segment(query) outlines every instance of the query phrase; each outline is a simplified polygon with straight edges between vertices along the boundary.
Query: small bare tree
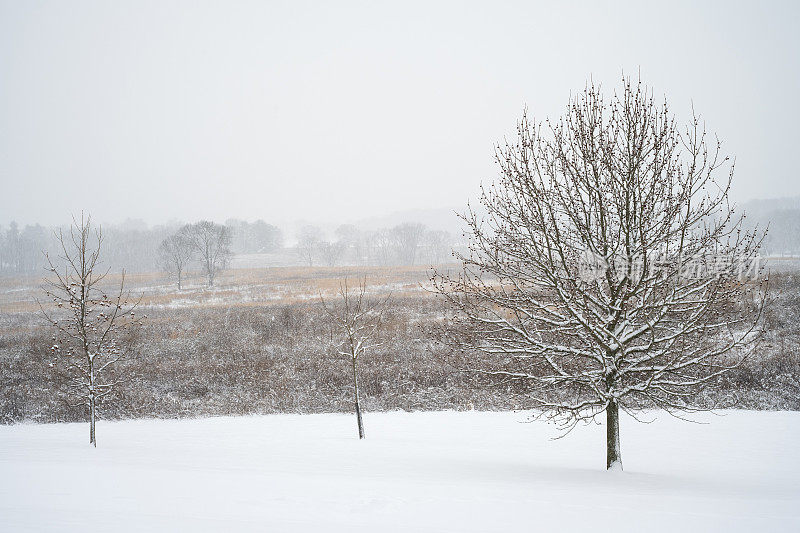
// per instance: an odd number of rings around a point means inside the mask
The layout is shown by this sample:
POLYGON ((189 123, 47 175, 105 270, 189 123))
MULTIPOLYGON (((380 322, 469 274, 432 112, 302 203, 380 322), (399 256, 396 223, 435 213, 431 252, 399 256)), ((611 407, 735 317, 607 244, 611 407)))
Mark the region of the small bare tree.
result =
POLYGON ((191 240, 192 245, 198 256, 207 279, 208 286, 212 287, 218 274, 227 267, 232 254, 230 249, 231 237, 229 229, 225 226, 208 221, 201 221, 184 227, 181 231, 191 240))
POLYGON ((131 328, 141 323, 134 313, 135 306, 128 303, 124 293, 124 271, 117 291, 109 296, 101 286, 107 272, 99 272, 100 249, 103 239, 100 228, 93 235, 90 218, 82 216, 80 222, 75 220, 67 235, 60 231, 56 234, 61 250, 58 267, 47 255, 48 270, 53 277, 46 280, 44 292, 56 310, 49 310, 39 303, 43 314, 56 331, 51 351, 54 357, 53 365, 65 378, 67 399, 72 407, 85 406, 90 422, 90 444, 96 447, 96 421, 99 404, 112 398, 123 378, 114 365, 129 353, 131 328))
POLYGON ((363 278, 356 290, 351 292, 346 279, 341 283, 339 290, 339 301, 337 305, 329 306, 320 294, 321 303, 326 312, 333 320, 340 332, 342 338, 338 353, 350 360, 352 371, 355 413, 356 413, 359 438, 363 439, 365 435, 360 404, 358 378, 358 360, 366 351, 379 345, 373 341, 376 332, 381 323, 383 313, 389 298, 381 299, 371 299, 366 296, 366 278, 363 278))
POLYGON ((423 224, 415 223, 406 223, 396 226, 391 230, 398 248, 397 250, 400 262, 407 265, 414 265, 417 258, 418 249, 423 240, 426 232, 426 228, 423 224))
POLYGON ((191 237, 185 231, 181 231, 176 234, 170 236, 163 240, 159 248, 159 257, 163 268, 167 272, 174 275, 177 281, 178 289, 182 290, 182 282, 183 274, 190 263, 194 254, 195 250, 191 237))
POLYGON ((454 343, 491 358, 499 356, 490 369, 475 368, 505 380, 524 380, 534 388, 534 397, 545 413, 563 424, 566 430, 605 412, 607 423, 607 468, 621 468, 619 409, 663 408, 671 412, 704 408, 706 404, 697 400, 698 390, 738 364, 758 331, 766 292, 758 273, 759 235, 744 232, 728 201, 733 169, 721 156, 719 140, 707 145, 705 129, 696 117, 681 131, 665 104, 657 106, 649 90, 625 80, 621 93, 606 101, 594 85, 573 99, 561 121, 536 125, 522 117, 516 143, 498 147, 496 158, 502 172, 498 182, 482 191, 481 201, 487 215, 478 217, 471 209, 463 218, 471 230, 469 252, 457 255, 464 267, 458 276, 434 276, 435 287, 456 308, 454 343))
POLYGON ((327 266, 334 267, 342 258, 346 250, 347 246, 345 242, 338 240, 340 241, 330 242, 324 241, 320 244, 321 254, 323 257, 327 266))
POLYGON ((425 245, 427 246, 429 259, 432 264, 440 264, 446 262, 451 253, 453 239, 449 232, 442 230, 432 230, 425 233, 425 245))
POLYGON ((368 245, 371 251, 370 255, 374 263, 383 266, 391 264, 395 254, 397 246, 397 242, 394 233, 390 230, 385 228, 373 232, 369 234, 367 239, 368 245))
POLYGON ((309 267, 313 266, 315 257, 318 253, 323 243, 323 237, 322 230, 315 226, 304 226, 300 231, 298 237, 297 249, 302 258, 307 262, 309 267))

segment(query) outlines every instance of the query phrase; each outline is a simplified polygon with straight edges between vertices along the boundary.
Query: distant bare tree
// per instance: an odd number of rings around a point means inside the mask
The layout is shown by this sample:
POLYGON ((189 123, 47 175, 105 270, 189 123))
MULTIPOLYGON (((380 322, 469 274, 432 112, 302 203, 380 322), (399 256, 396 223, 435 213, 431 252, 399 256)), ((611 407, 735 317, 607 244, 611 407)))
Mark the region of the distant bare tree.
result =
POLYGON ((447 231, 441 230, 430 230, 425 233, 424 242, 427 248, 429 258, 432 264, 441 264, 451 258, 452 246, 452 240, 451 236, 447 231))
POLYGON ((224 223, 231 235, 231 248, 234 253, 240 253, 244 254, 255 253, 265 253, 274 252, 283 246, 283 237, 280 229, 265 222, 259 219, 252 223, 246 221, 235 219, 229 219, 224 223))
POLYGON ((399 258, 403 264, 414 265, 416 260, 419 246, 422 242, 426 232, 425 225, 417 223, 404 223, 393 228, 392 232, 395 238, 398 249, 399 258))
POLYGON ((331 267, 335 266, 343 257, 347 247, 346 243, 341 241, 329 242, 324 241, 320 243, 320 250, 327 266, 331 267))
POLYGON ((72 406, 86 406, 90 424, 90 444, 96 447, 96 424, 98 405, 113 398, 117 386, 124 380, 114 365, 129 353, 131 328, 140 323, 134 316, 135 305, 129 305, 123 292, 125 276, 123 271, 119 289, 109 296, 100 285, 107 274, 98 272, 100 249, 103 240, 100 228, 92 235, 90 218, 82 216, 80 222, 75 221, 67 236, 60 232, 56 235, 61 246, 60 262, 65 266, 57 268, 48 254, 49 271, 54 278, 46 280, 45 293, 57 310, 49 311, 40 303, 43 314, 56 331, 51 351, 55 359, 53 365, 66 379, 68 400, 72 406))
POLYGON ((388 301, 388 297, 382 300, 367 298, 366 293, 366 277, 360 283, 357 289, 351 292, 346 279, 341 284, 339 290, 339 300, 336 305, 329 306, 320 294, 320 298, 323 308, 334 321, 340 332, 342 340, 339 349, 339 354, 345 356, 350 360, 352 371, 355 410, 359 436, 360 440, 365 437, 359 394, 357 361, 368 350, 378 346, 372 340, 381 322, 384 309, 388 301))
POLYGON ((218 274, 227 267, 231 257, 230 243, 231 239, 230 231, 227 227, 208 221, 201 221, 185 227, 181 230, 191 241, 200 261, 209 286, 213 286, 215 280, 218 274))
POLYGON ((434 276, 435 287, 458 310, 452 342, 498 360, 491 370, 475 369, 508 380, 524 380, 534 387, 534 397, 546 413, 569 428, 605 413, 607 424, 607 468, 622 468, 618 411, 660 407, 671 412, 704 408, 697 395, 702 387, 736 366, 758 332, 766 292, 757 275, 759 235, 741 231, 741 218, 735 216, 728 202, 733 166, 717 175, 728 159, 721 156, 719 140, 707 145, 703 126, 696 117, 681 131, 665 104, 657 106, 647 88, 625 81, 622 91, 607 102, 597 87, 589 86, 572 101, 562 119, 542 127, 522 117, 516 142, 496 149, 501 178, 482 192, 481 201, 487 215, 479 217, 471 210, 463 217, 472 234, 468 253, 458 256, 464 265, 460 276, 434 276))
POLYGON ((374 263, 385 266, 390 264, 396 252, 397 242, 395 235, 391 230, 385 229, 381 229, 370 234, 369 238, 370 248, 374 256, 374 263))
POLYGON ((20 235, 18 224, 13 220, 9 225, 9 229, 6 231, 5 236, 3 250, 3 258, 4 268, 15 274, 20 273, 21 256, 20 235))
POLYGON ((344 224, 336 227, 335 234, 337 239, 349 245, 352 245, 358 241, 361 235, 361 233, 358 228, 354 225, 350 224, 344 224))
POLYGON ((33 273, 43 266, 42 261, 42 250, 48 247, 47 233, 40 224, 28 225, 21 229, 13 220, 6 232, 0 232, 0 274, 4 271, 15 274, 33 273))
POLYGON ((183 274, 190 263, 194 254, 195 248, 192 238, 186 231, 181 231, 174 235, 170 236, 163 240, 159 248, 159 255, 162 266, 166 272, 175 275, 177 281, 178 289, 182 290, 182 280, 183 274))
POLYGON ((336 228, 335 233, 338 240, 344 247, 343 253, 345 257, 349 256, 353 264, 364 264, 367 259, 367 252, 362 232, 355 226, 351 224, 345 224, 336 228))
POLYGON ((261 253, 278 251, 283 245, 283 235, 281 230, 277 227, 269 224, 259 219, 250 225, 251 240, 253 247, 253 251, 261 253))
POLYGON ((323 241, 322 230, 315 226, 305 226, 299 231, 297 249, 301 256, 308 264, 308 266, 313 266, 314 258, 318 253, 323 241))
POLYGON ((172 226, 156 226, 150 229, 144 221, 136 219, 126 219, 123 223, 112 225, 104 225, 103 230, 104 239, 103 250, 103 264, 115 271, 125 269, 127 273, 136 272, 152 272, 154 268, 160 268, 158 250, 161 243, 165 238, 174 233, 177 228, 172 226))

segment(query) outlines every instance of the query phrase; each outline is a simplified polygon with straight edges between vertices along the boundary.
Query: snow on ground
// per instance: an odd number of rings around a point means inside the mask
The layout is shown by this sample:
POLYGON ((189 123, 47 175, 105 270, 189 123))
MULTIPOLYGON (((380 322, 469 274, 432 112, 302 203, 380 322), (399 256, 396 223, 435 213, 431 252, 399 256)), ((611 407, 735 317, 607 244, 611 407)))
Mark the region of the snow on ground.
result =
POLYGON ((167 421, 162 419, 98 423, 98 449, 88 447, 88 424, 24 425, 0 427, 0 531, 494 531, 800 531, 800 412, 732 412, 698 417, 710 424, 691 424, 660 414, 653 424, 640 424, 627 417, 622 424, 623 473, 605 472, 604 426, 581 426, 564 439, 550 440, 557 432, 544 422, 525 423, 523 413, 442 412, 426 413, 365 413, 367 440, 358 442, 353 415, 283 415, 167 421))

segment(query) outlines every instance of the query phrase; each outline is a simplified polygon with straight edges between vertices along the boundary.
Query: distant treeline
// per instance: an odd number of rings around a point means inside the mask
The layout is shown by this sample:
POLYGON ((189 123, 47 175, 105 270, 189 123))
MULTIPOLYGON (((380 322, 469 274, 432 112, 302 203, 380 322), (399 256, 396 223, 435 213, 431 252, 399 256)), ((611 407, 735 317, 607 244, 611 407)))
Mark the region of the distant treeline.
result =
POLYGON ((775 199, 753 200, 744 204, 741 210, 745 214, 744 227, 750 229, 757 227, 762 231, 768 230, 762 244, 761 254, 768 256, 783 256, 787 255, 796 256, 800 255, 800 197, 784 197, 775 199))
MULTIPOLYGON (((353 225, 340 225, 329 238, 323 229, 315 226, 305 226, 296 234, 296 241, 286 248, 283 230, 262 220, 251 222, 230 218, 224 225, 231 253, 235 255, 254 254, 278 254, 280 263, 315 266, 356 265, 393 265, 436 264, 448 261, 456 244, 456 237, 447 231, 432 229, 418 223, 403 223, 390 228, 362 230, 353 225)), ((160 251, 165 240, 180 233, 187 225, 180 223, 150 226, 141 221, 130 220, 120 224, 102 226, 103 244, 103 265, 112 271, 145 272, 162 270, 164 266, 163 255, 160 251)), ((60 253, 57 232, 69 232, 68 228, 48 228, 38 224, 21 227, 13 222, 6 226, 0 226, 0 275, 7 276, 41 274, 47 262, 44 254, 49 254, 56 264, 60 253)))
MULTIPOLYGON (((180 230, 183 225, 178 223, 148 227, 143 221, 127 221, 119 225, 102 225, 102 255, 104 266, 114 271, 146 272, 160 269, 159 247, 166 238, 180 230)), ((21 228, 13 222, 6 227, 0 226, 0 275, 21 275, 41 273, 46 264, 45 253, 50 254, 56 263, 60 254, 59 242, 55 235, 60 231, 69 232, 69 228, 46 228, 38 224, 21 228)), ((245 221, 231 219, 226 222, 231 238, 230 247, 234 254, 273 252, 283 247, 283 236, 280 229, 261 220, 250 223, 245 221)))
POLYGON ((767 230, 762 246, 762 255, 777 256, 789 255, 794 256, 800 255, 800 209, 779 209, 765 213, 755 213, 747 217, 746 226, 751 227, 758 225, 759 228, 767 230))
POLYGON ((382 266, 393 265, 439 264, 450 260, 452 251, 457 246, 453 235, 444 230, 430 229, 420 223, 403 223, 390 228, 367 231, 361 230, 353 225, 341 225, 334 231, 335 239, 326 240, 321 229, 315 226, 306 226, 301 229, 298 235, 296 251, 303 263, 309 266, 319 265, 334 266, 342 264, 382 266))

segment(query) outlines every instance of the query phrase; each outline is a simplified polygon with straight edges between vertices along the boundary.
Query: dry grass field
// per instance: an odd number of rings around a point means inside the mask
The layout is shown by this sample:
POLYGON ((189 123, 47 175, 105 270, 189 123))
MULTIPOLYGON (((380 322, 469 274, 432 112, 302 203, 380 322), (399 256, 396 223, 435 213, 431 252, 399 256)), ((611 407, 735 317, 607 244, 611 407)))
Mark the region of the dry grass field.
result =
MULTIPOLYGON (((475 364, 474 356, 458 353, 440 342, 436 326, 447 313, 440 299, 429 292, 429 267, 233 268, 219 277, 214 287, 207 288, 201 275, 190 276, 181 292, 163 273, 130 274, 125 284, 147 318, 135 339, 133 355, 119 370, 132 378, 115 399, 101 407, 102 418, 180 417, 287 412, 339 412, 352 410, 349 364, 337 352, 337 331, 321 307, 319 295, 334 302, 339 285, 346 277, 352 284, 365 275, 369 294, 392 297, 377 337, 381 344, 364 358, 360 367, 365 410, 522 409, 534 406, 524 383, 496 383, 463 370, 475 364)), ((0 422, 11 423, 22 421, 78 421, 86 416, 81 408, 70 408, 58 394, 62 387, 49 365, 52 332, 39 311, 42 278, 0 279, 0 422)), ((779 299, 767 315, 768 333, 756 356, 706 392, 710 400, 755 409, 800 409, 800 275, 785 272, 772 279, 779 299)), ((120 275, 111 273, 104 282, 110 290, 119 285, 120 275)), ((479 361, 483 368, 498 362, 479 361)))
MULTIPOLYGON (((484 392, 464 394, 465 387, 473 388, 477 379, 461 371, 457 356, 437 341, 430 327, 444 312, 438 299, 426 290, 430 274, 429 267, 306 268, 301 266, 253 269, 231 269, 219 277, 214 287, 206 287, 201 276, 191 276, 182 290, 161 273, 127 275, 126 286, 147 318, 135 341, 134 356, 119 367, 134 378, 102 412, 106 418, 171 417, 222 414, 349 411, 351 394, 348 363, 337 354, 338 332, 320 305, 320 295, 334 303, 342 280, 354 285, 365 276, 368 295, 392 297, 379 333, 381 344, 361 362, 362 385, 367 409, 473 408, 484 392)), ((81 420, 83 410, 70 407, 58 397, 60 387, 49 366, 50 330, 39 309, 42 280, 32 279, 2 280, 0 287, 0 357, 1 361, 0 418, 7 423, 22 420, 50 421, 81 420)), ((110 291, 119 284, 120 275, 113 274, 103 281, 110 291)), ((497 406, 516 407, 525 398, 521 396, 497 406)))
MULTIPOLYGON (((320 294, 327 296, 335 294, 342 280, 347 279, 351 284, 364 277, 371 292, 390 292, 400 298, 425 292, 431 271, 428 266, 361 267, 293 267, 231 269, 222 273, 212 287, 207 287, 204 277, 196 273, 190 273, 179 292, 174 281, 164 273, 128 273, 125 277, 125 286, 132 300, 139 300, 142 307, 166 308, 189 307, 248 306, 270 304, 289 304, 318 299, 320 294)), ((43 294, 42 288, 46 275, 44 271, 40 277, 0 277, 0 313, 37 313, 43 294)), ((109 273, 102 284, 109 292, 119 287, 122 276, 118 273, 109 273)))

